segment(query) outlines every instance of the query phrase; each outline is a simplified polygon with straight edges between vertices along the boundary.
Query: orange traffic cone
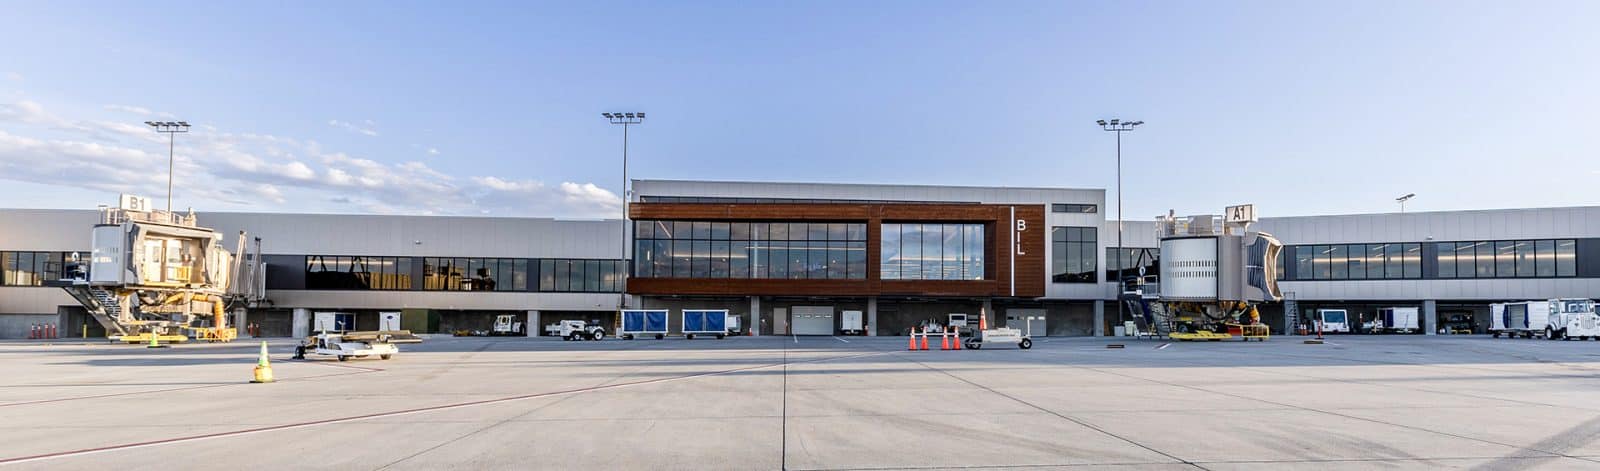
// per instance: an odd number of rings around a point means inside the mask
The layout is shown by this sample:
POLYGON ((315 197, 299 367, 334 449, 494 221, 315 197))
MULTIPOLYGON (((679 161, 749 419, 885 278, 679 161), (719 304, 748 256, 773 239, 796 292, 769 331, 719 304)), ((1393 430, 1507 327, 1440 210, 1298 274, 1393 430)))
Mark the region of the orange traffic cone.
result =
POLYGON ((927 330, 928 329, 924 328, 922 334, 921 347, 920 349, 924 351, 929 350, 927 335, 927 330))
POLYGON ((948 333, 941 333, 941 350, 950 350, 949 337, 948 333))
POLYGON ((955 330, 953 334, 954 336, 953 346, 952 350, 962 350, 961 341, 959 335, 959 330, 955 330))
POLYGON ((917 351, 916 338, 916 331, 913 329, 908 335, 908 350, 913 351, 917 351))

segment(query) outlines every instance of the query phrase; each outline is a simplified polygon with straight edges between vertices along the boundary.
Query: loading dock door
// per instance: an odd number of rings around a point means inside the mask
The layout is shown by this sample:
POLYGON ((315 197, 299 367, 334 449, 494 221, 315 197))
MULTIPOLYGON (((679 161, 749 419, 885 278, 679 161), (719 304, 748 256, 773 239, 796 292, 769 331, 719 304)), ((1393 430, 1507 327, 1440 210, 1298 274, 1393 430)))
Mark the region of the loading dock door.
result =
POLYGON ((1046 317, 1046 313, 1044 309, 1010 309, 1006 311, 1007 319, 1006 327, 1021 329, 1025 335, 1040 337, 1047 335, 1046 317))
POLYGON ((832 306, 793 306, 792 311, 792 322, 793 328, 792 332, 796 335, 835 335, 834 311, 832 306))

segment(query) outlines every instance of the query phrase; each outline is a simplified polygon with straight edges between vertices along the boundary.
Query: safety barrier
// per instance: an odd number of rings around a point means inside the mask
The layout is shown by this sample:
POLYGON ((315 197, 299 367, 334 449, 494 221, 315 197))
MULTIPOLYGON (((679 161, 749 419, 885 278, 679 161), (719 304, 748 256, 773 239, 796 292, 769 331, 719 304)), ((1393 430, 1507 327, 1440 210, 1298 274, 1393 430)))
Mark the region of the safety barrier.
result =
POLYGON ((960 337, 958 332, 954 330, 943 332, 928 332, 924 329, 922 330, 913 330, 908 337, 908 351, 930 350, 929 337, 940 337, 940 350, 962 350, 960 337))
POLYGON ((56 324, 52 323, 36 323, 30 325, 30 331, 27 339, 54 339, 58 338, 58 333, 56 324))

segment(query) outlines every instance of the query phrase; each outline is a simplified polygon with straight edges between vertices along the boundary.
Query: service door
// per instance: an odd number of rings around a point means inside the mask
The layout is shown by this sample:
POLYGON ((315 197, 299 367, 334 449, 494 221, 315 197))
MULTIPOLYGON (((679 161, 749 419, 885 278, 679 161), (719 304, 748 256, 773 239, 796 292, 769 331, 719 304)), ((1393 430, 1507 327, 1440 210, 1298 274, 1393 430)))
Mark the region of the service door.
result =
POLYGON ((1006 311, 1007 320, 1006 327, 1015 328, 1022 330, 1024 334, 1036 337, 1047 336, 1046 321, 1046 311, 1043 309, 1010 309, 1006 311))
POLYGON ((794 306, 791 311, 792 315, 793 335, 835 335, 835 329, 834 311, 832 306, 794 306))

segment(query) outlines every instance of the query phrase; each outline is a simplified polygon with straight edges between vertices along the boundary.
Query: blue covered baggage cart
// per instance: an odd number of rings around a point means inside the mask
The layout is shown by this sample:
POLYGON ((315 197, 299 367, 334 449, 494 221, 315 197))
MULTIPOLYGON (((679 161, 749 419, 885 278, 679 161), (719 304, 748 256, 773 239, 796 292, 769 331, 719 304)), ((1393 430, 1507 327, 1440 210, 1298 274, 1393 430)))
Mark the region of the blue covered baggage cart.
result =
POLYGON ((619 338, 629 340, 639 337, 645 337, 652 336, 656 339, 662 339, 668 332, 668 310, 622 310, 622 325, 618 332, 619 338))
POLYGON ((682 313, 682 329, 687 339, 693 339, 698 334, 706 334, 713 335, 718 339, 724 338, 727 334, 727 326, 728 310, 698 310, 684 309, 682 313))

